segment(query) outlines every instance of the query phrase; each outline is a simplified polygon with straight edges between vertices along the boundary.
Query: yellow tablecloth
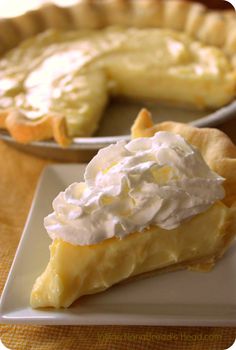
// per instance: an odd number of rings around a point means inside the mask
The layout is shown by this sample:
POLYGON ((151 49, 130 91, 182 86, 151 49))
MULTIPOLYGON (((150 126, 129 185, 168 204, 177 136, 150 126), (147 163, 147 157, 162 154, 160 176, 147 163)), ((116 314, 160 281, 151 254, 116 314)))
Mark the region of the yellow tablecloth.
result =
MULTIPOLYGON (((150 349, 171 350, 179 349, 194 350, 220 350, 228 348, 233 342, 236 336, 236 328, 171 327, 111 326, 44 326, 0 325, 0 338, 9 349, 26 350, 32 349, 43 350, 70 350, 77 349, 84 350, 88 349, 115 350, 122 349, 146 350, 150 349)), ((0 293, 1 293, 18 244, 33 196, 36 184, 42 170, 50 161, 22 153, 1 142, 0 143, 0 293)), ((220 127, 232 136, 236 143, 236 119, 220 127)))

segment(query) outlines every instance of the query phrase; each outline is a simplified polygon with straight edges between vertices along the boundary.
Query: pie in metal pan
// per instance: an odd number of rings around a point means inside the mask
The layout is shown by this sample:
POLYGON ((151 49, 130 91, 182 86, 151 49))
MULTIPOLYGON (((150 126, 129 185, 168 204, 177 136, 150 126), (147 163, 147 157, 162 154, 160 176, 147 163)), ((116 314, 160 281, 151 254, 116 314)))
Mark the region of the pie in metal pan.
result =
MULTIPOLYGON (((231 103, 235 98, 236 32, 236 16, 234 11, 211 11, 202 4, 177 0, 164 1, 144 0, 137 1, 131 0, 93 1, 82 1, 68 8, 60 8, 54 5, 49 5, 16 18, 0 20, 0 51, 2 55, 0 66, 1 81, 0 86, 0 127, 9 132, 13 139, 22 144, 53 139, 61 146, 68 146, 75 137, 85 138, 93 135, 99 127, 105 109, 110 98, 123 98, 136 101, 150 101, 193 109, 199 114, 199 110, 219 109, 231 103)), ((233 103, 224 113, 230 118, 234 109, 233 103)), ((201 118, 194 123, 201 125, 201 118)), ((221 117, 213 115, 213 121, 221 117)))

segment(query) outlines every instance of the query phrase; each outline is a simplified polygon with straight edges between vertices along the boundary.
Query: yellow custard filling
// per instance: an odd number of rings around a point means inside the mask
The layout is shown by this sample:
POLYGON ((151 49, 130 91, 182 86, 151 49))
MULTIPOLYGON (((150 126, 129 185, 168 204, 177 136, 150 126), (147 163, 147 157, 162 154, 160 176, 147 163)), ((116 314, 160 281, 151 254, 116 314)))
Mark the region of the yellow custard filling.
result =
POLYGON ((35 308, 42 307, 67 307, 82 295, 91 294, 102 291, 123 280, 141 274, 170 266, 185 267, 194 268, 194 266, 201 268, 201 263, 214 263, 214 258, 218 257, 216 252, 221 252, 227 240, 227 225, 231 212, 223 203, 218 202, 208 210, 183 223, 177 229, 167 230, 157 227, 152 227, 140 233, 133 233, 122 239, 116 238, 107 239, 98 244, 87 246, 76 246, 58 239, 54 240, 50 248, 50 260, 45 271, 35 282, 31 295, 31 306, 35 308))
POLYGON ((109 28, 101 31, 77 31, 69 32, 49 31, 27 40, 4 56, 0 62, 0 108, 5 109, 14 107, 22 111, 27 118, 35 120, 49 114, 64 115, 66 118, 69 135, 87 136, 93 134, 96 130, 109 96, 123 96, 136 99, 152 99, 171 102, 177 104, 194 106, 200 108, 216 108, 225 104, 234 98, 235 92, 235 73, 226 55, 218 48, 203 45, 184 34, 164 29, 129 29, 109 28))

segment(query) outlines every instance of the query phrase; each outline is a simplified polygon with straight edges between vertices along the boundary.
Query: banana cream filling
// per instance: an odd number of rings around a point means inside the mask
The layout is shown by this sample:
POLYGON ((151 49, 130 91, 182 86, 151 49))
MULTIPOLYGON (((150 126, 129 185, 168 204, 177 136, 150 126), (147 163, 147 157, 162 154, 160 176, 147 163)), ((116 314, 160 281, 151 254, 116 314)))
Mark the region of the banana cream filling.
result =
POLYGON ((92 294, 106 289, 115 284, 128 278, 148 272, 182 264, 191 268, 192 264, 207 260, 210 256, 213 263, 224 244, 224 238, 227 233, 225 223, 231 215, 230 210, 223 204, 218 202, 207 211, 182 224, 175 229, 169 230, 153 227, 140 233, 139 232, 131 234, 122 239, 112 238, 93 245, 76 246, 58 239, 54 240, 50 248, 50 261, 45 271, 35 282, 31 295, 30 305, 34 308, 51 306, 56 308, 69 306, 78 298, 83 295, 92 294))

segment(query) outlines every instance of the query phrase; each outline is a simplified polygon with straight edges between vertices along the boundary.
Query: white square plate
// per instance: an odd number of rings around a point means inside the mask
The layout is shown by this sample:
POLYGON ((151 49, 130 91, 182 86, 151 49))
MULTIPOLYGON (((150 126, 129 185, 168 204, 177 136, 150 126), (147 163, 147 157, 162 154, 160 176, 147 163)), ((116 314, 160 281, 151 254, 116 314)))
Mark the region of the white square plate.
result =
POLYGON ((85 165, 53 165, 46 168, 40 180, 24 231, 1 299, 0 310, 0 321, 6 323, 51 324, 103 325, 107 324, 132 325, 171 325, 236 326, 236 245, 233 246, 210 273, 205 273, 185 271, 178 271, 144 279, 113 287, 107 291, 98 294, 85 297, 68 309, 53 310, 55 309, 38 310, 30 309, 29 298, 32 286, 37 276, 44 270, 49 258, 49 248, 50 240, 43 227, 43 218, 52 210, 51 203, 59 191, 63 190, 72 182, 82 180, 85 165))

